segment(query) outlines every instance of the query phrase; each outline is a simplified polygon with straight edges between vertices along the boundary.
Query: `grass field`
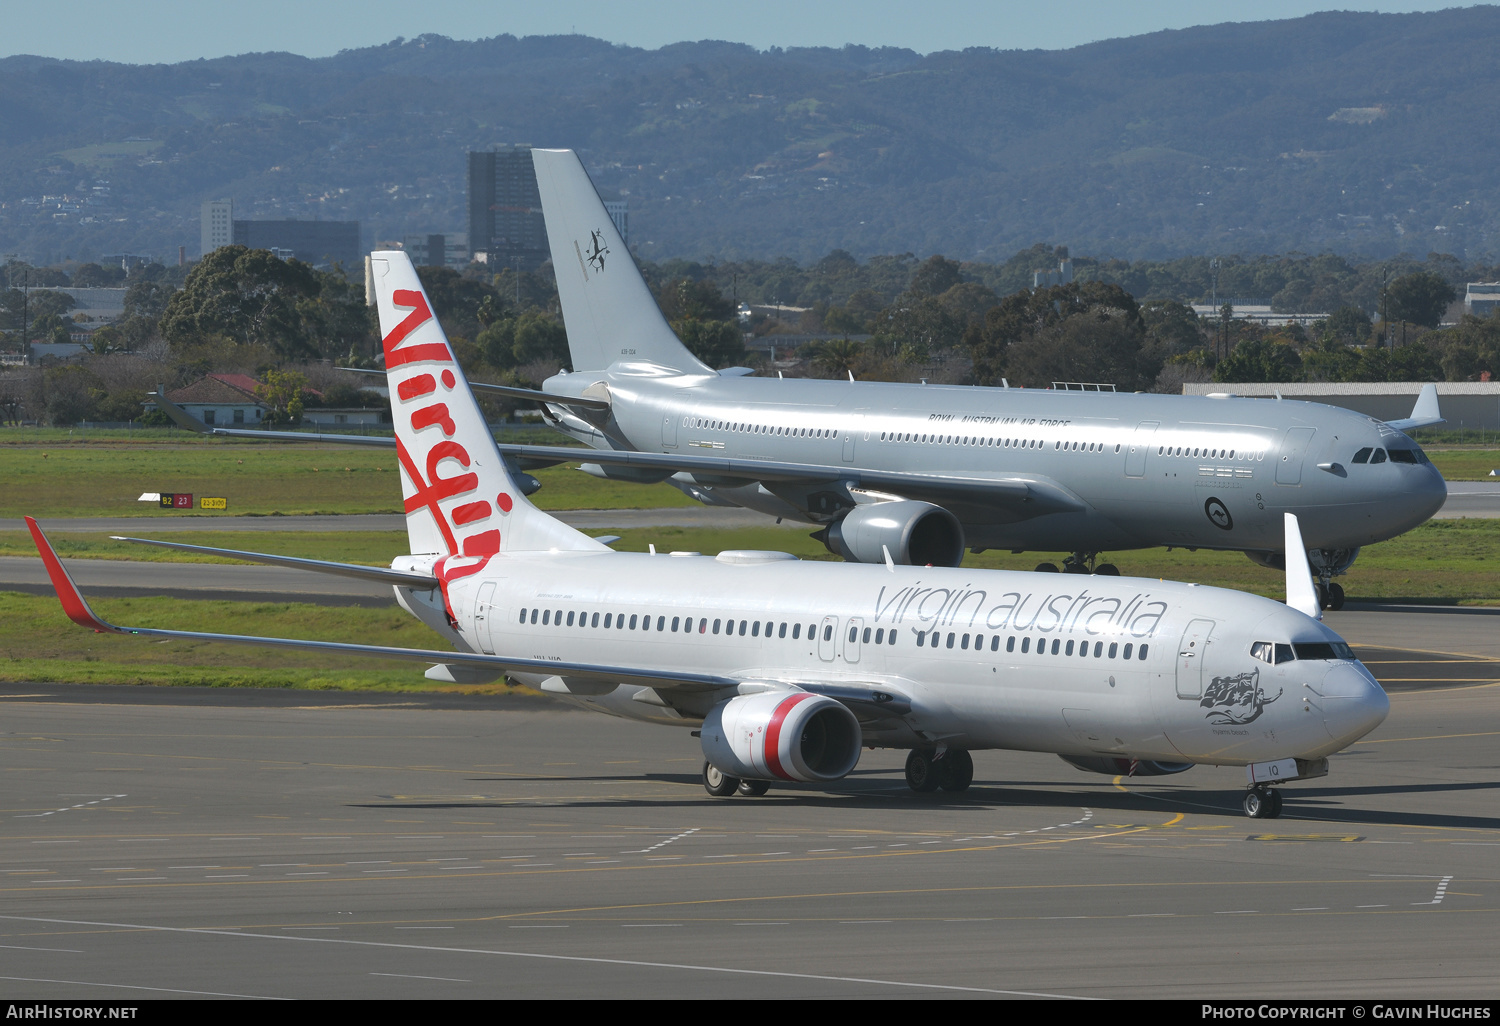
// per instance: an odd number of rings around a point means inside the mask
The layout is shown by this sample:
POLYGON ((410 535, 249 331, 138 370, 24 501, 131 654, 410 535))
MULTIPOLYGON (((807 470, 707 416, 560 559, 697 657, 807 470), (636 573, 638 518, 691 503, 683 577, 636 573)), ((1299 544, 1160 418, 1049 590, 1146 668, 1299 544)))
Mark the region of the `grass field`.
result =
MULTIPOLYGON (((338 446, 246 444, 214 440, 181 444, 136 445, 101 443, 55 446, 0 446, 0 479, 7 485, 0 497, 0 516, 112 516, 179 517, 187 515, 137 501, 143 492, 169 492, 227 498, 227 509, 219 514, 197 509, 192 513, 209 521, 216 515, 266 515, 396 513, 402 509, 395 451, 338 446)), ((645 486, 598 480, 566 465, 534 472, 544 485, 534 500, 544 509, 611 508, 645 508, 693 505, 687 496, 668 485, 645 486)))
MULTIPOLYGON (((63 682, 138 685, 245 686, 333 690, 440 691, 504 691, 505 685, 460 686, 435 684, 423 678, 423 664, 205 643, 95 634, 68 621, 55 598, 0 592, 0 680, 15 682, 63 682)), ((141 598, 93 600, 91 604, 106 619, 135 626, 251 634, 446 650, 447 642, 403 611, 351 607, 141 598)))

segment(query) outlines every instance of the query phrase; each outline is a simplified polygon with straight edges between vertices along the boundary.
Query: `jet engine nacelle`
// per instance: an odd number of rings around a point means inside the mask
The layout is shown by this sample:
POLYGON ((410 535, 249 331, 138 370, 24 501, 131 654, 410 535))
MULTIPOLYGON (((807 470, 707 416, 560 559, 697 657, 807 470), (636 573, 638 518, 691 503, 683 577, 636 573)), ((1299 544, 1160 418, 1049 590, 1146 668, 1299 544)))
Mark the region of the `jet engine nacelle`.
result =
POLYGON ((1196 764, 1145 760, 1134 760, 1128 757, 1096 756, 1087 757, 1059 755, 1064 761, 1082 770, 1110 775, 1144 776, 1168 775, 1182 772, 1192 768, 1196 764))
POLYGON ((961 565, 964 549, 964 533, 959 520, 948 509, 913 499, 857 505, 843 518, 827 528, 824 541, 829 550, 851 561, 866 563, 884 562, 883 547, 888 549, 894 562, 905 565, 955 567, 961 565))
POLYGON ((751 779, 820 782, 841 779, 854 769, 860 754, 862 734, 858 721, 849 709, 833 699, 799 691, 773 691, 740 696, 716 706, 705 718, 700 733, 705 758, 727 775, 751 779))

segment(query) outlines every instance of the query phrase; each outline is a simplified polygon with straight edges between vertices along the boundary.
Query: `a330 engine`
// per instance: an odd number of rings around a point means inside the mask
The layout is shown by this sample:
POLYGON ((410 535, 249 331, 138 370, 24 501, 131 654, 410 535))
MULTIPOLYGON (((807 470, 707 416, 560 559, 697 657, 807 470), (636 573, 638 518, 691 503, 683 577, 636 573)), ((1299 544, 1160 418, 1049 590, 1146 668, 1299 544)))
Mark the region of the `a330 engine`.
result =
POLYGON ((800 691, 774 691, 740 696, 718 705, 704 718, 700 739, 706 759, 726 775, 746 779, 817 782, 841 779, 853 770, 859 759, 862 735, 858 721, 848 708, 832 699, 800 691))
POLYGON ((964 532, 956 516, 942 507, 918 500, 899 500, 854 506, 846 516, 815 535, 833 552, 850 561, 866 563, 884 562, 883 547, 888 548, 893 562, 904 565, 956 567, 960 565, 964 551, 964 532))

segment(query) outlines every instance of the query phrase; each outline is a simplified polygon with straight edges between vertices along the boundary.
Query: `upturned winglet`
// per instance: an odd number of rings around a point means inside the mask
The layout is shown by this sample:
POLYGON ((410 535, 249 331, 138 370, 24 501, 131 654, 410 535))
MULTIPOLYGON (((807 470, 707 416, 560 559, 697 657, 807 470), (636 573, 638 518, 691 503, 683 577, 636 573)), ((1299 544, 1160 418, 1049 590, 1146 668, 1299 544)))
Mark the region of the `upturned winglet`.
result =
POLYGON ((59 557, 33 517, 26 516, 25 521, 65 612, 75 623, 101 633, 129 633, 104 621, 93 612, 70 576, 61 563, 59 557))

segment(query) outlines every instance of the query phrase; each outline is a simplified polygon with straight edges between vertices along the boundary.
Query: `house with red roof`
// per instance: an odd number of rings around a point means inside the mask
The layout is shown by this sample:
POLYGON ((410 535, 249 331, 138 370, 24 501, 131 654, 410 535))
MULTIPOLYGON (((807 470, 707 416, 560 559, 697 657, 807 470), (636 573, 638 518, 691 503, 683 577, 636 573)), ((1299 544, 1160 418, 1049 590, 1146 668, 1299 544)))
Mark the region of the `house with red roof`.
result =
POLYGON ((167 399, 209 425, 227 426, 242 425, 258 425, 270 407, 255 396, 260 383, 246 374, 217 373, 208 375, 184 387, 167 393, 167 399))

